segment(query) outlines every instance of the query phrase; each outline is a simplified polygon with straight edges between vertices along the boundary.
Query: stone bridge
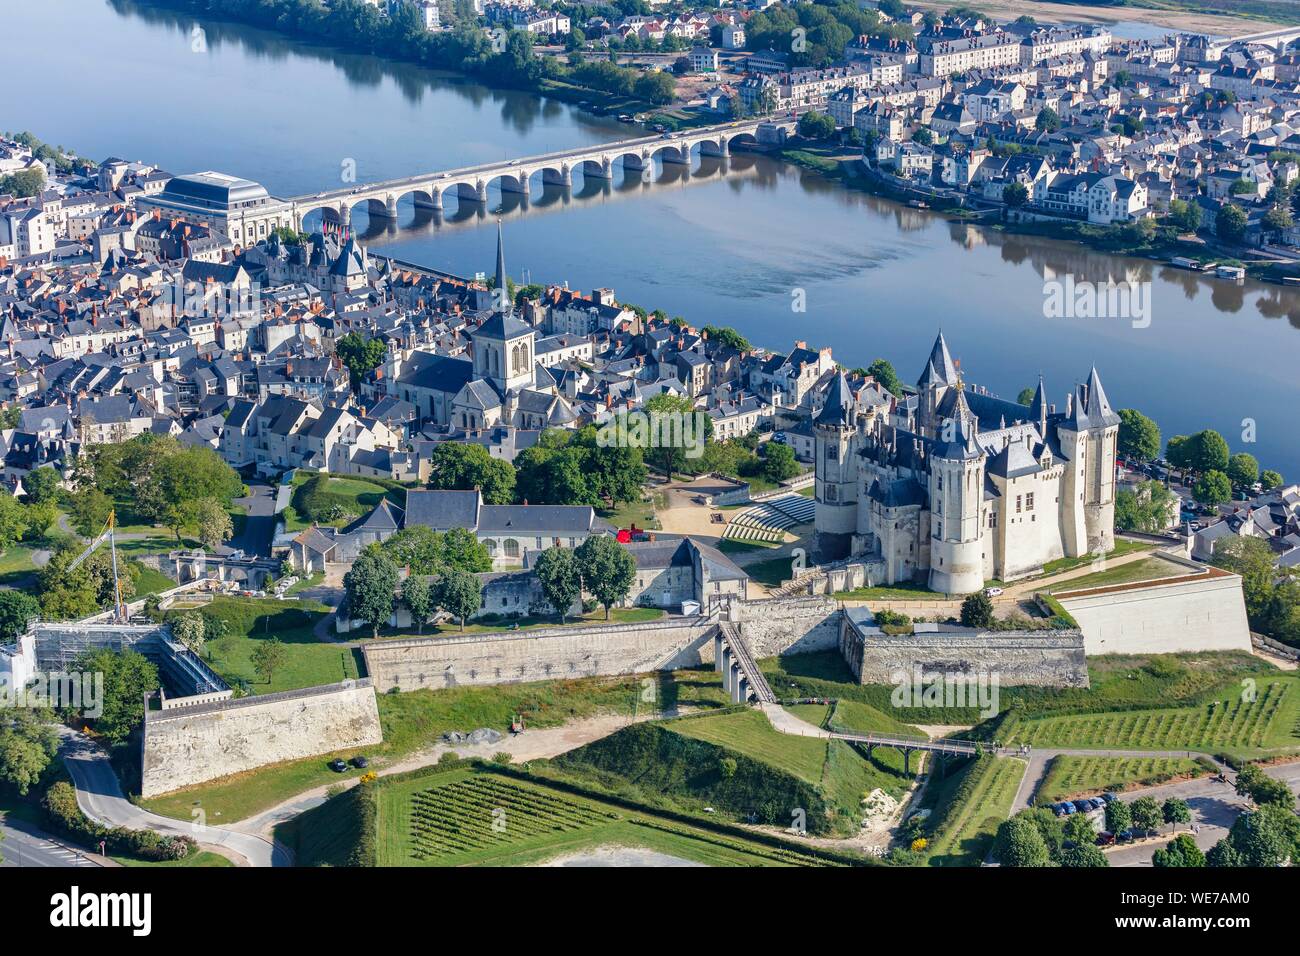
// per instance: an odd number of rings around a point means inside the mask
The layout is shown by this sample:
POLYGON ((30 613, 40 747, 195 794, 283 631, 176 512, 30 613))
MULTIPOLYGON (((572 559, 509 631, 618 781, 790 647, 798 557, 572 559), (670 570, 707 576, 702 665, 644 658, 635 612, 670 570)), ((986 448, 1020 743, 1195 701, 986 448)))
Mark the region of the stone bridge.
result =
POLYGON ((715 670, 721 673, 723 686, 735 703, 747 703, 751 698, 760 703, 773 703, 776 699, 770 686, 754 660, 750 649, 735 626, 729 623, 720 623, 714 635, 714 654, 715 670))
POLYGON ((244 582, 249 590, 263 590, 268 580, 278 574, 282 563, 272 559, 249 557, 237 558, 206 553, 200 550, 179 550, 168 553, 167 560, 172 576, 181 584, 206 578, 214 578, 219 581, 244 582))
POLYGON ((736 146, 754 147, 779 142, 782 134, 795 128, 796 116, 778 119, 745 120, 668 134, 647 136, 605 144, 575 148, 521 159, 489 163, 290 198, 295 229, 302 231, 305 218, 317 211, 332 224, 349 225, 353 208, 365 204, 370 218, 396 220, 399 201, 410 195, 417 209, 442 210, 445 196, 455 196, 457 203, 487 204, 489 186, 497 181, 503 193, 516 193, 526 204, 535 178, 544 184, 570 188, 575 170, 588 177, 613 181, 615 166, 621 166, 624 172, 649 176, 656 162, 690 165, 693 152, 703 156, 727 157, 736 146))

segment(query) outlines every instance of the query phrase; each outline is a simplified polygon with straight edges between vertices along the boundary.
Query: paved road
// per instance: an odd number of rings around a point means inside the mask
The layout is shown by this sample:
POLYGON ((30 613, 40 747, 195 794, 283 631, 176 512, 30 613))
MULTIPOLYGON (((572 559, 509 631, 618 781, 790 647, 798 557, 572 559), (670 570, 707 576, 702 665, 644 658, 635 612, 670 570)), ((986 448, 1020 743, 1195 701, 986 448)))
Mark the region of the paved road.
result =
POLYGON ((61 726, 61 754, 77 790, 78 804, 87 816, 107 826, 120 826, 136 829, 148 828, 166 834, 191 836, 200 842, 224 847, 244 858, 251 866, 292 866, 292 856, 286 848, 258 836, 210 825, 200 827, 146 811, 132 804, 124 795, 115 772, 105 752, 87 736, 61 726))
POLYGON ((242 532, 229 542, 229 550, 242 550, 248 555, 270 557, 276 521, 275 512, 276 489, 269 484, 254 482, 248 485, 250 493, 248 497, 236 499, 235 504, 243 508, 247 516, 242 532))
POLYGON ((0 825, 0 835, 4 835, 0 847, 0 853, 4 858, 0 866, 6 868, 29 867, 96 867, 100 864, 64 845, 25 821, 5 819, 0 825))
MULTIPOLYGON (((1186 800, 1192 813, 1192 821, 1200 830, 1192 835, 1201 850, 1207 850, 1224 837, 1239 814, 1250 804, 1237 795, 1231 783, 1221 783, 1210 777, 1130 791, 1119 795, 1125 803, 1149 794, 1161 802, 1174 796, 1186 800)), ((1112 866, 1151 866, 1151 859, 1155 849, 1172 839, 1175 833, 1164 833, 1159 839, 1107 851, 1107 858, 1112 866)), ((1293 791, 1300 791, 1300 762, 1263 768, 1269 776, 1285 781, 1293 791)), ((1184 826, 1179 832, 1188 832, 1184 826)))

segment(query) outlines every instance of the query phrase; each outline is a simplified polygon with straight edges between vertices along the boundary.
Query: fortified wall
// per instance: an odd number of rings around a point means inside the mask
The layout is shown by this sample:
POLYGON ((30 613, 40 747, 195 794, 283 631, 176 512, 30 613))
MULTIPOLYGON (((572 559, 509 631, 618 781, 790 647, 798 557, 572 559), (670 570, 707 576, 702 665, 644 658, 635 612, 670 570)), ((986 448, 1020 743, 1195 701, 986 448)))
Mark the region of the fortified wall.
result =
POLYGON ((1216 568, 1179 560, 1175 563, 1187 566, 1188 574, 1148 582, 1072 591, 1056 591, 1054 596, 1078 623, 1084 635, 1088 655, 1159 653, 1238 650, 1250 653, 1251 641, 1240 577, 1216 568))
POLYGON ((382 736, 372 680, 362 679, 304 689, 225 701, 188 704, 173 699, 168 710, 147 710, 143 735, 141 796, 148 797, 269 764, 381 743, 382 736))
MULTIPOLYGON (((361 649, 377 692, 421 689, 640 673, 712 664, 713 649, 710 637, 720 618, 716 614, 689 618, 674 618, 644 623, 548 628, 448 637, 436 637, 369 643, 361 649)), ((839 639, 839 610, 837 602, 823 597, 749 602, 734 600, 721 603, 721 615, 738 625, 755 655, 761 657, 835 649, 839 639)))

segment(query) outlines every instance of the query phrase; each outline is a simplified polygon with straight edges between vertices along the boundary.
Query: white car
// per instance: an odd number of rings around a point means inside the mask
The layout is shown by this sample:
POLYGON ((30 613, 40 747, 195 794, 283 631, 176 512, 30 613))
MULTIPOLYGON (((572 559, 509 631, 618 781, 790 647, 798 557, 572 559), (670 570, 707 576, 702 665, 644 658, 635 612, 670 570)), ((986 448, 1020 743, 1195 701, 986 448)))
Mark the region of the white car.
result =
POLYGON ((996 587, 985 588, 985 594, 990 598, 999 596, 1004 593, 1002 588, 996 587))

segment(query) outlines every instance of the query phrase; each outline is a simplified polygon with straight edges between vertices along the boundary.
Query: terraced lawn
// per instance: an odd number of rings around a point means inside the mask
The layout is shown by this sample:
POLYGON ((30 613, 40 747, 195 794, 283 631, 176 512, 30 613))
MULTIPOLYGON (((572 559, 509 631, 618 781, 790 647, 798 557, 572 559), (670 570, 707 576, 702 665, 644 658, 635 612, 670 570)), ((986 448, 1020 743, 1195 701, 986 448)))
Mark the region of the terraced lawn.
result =
POLYGON ((673 732, 713 743, 736 751, 754 759, 784 770, 814 785, 820 784, 827 755, 827 739, 788 735, 776 731, 763 713, 756 710, 746 710, 712 717, 671 722, 668 726, 673 732))
POLYGON ((1124 758, 1114 757, 1089 757, 1062 755, 1053 760, 1035 798, 1037 804, 1054 802, 1080 796, 1095 795, 1104 790, 1123 790, 1131 787, 1156 785, 1178 777, 1197 775, 1212 772, 1211 765, 1199 763, 1196 759, 1147 757, 1124 758))
POLYGON ((1051 592, 1058 593, 1107 586, 1114 586, 1190 574, 1190 570, 1158 557, 1150 557, 1108 568, 1086 575, 1065 581, 1050 588, 1051 592))
POLYGON ((1203 704, 1186 707, 1047 717, 1008 723, 1003 738, 1007 743, 1049 748, 1096 748, 1146 750, 1189 750, 1255 753, 1265 750, 1300 746, 1300 692, 1295 678, 1280 676, 1272 678, 1261 677, 1256 683, 1219 696, 1203 704))
POLYGON ((943 782, 930 820, 926 861, 933 866, 979 866, 988 854, 997 829, 1008 817, 1026 767, 1024 762, 1011 758, 984 757, 970 762, 959 775, 943 782))

